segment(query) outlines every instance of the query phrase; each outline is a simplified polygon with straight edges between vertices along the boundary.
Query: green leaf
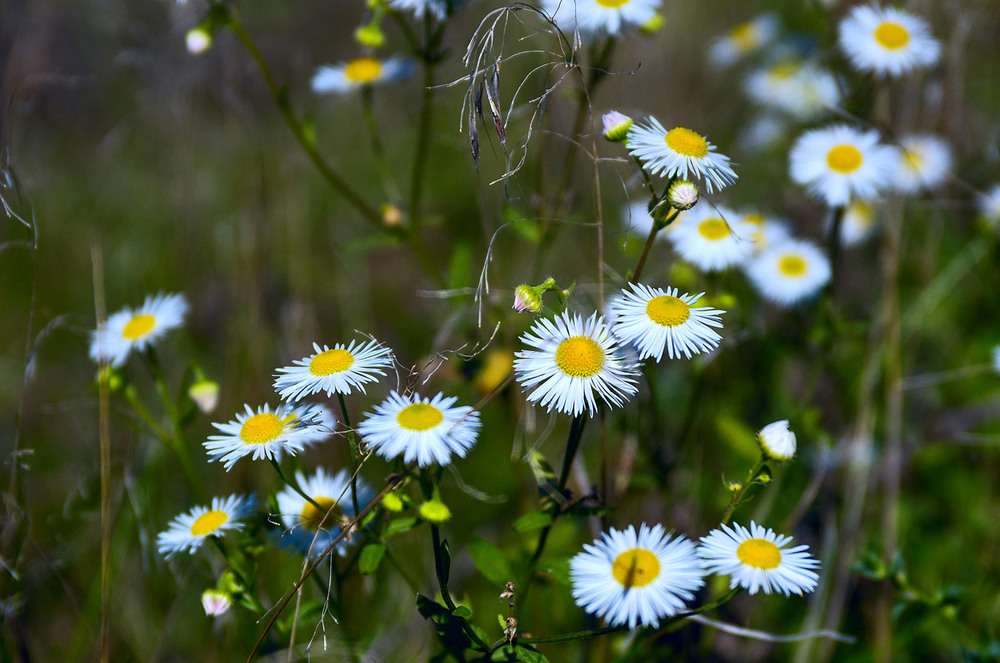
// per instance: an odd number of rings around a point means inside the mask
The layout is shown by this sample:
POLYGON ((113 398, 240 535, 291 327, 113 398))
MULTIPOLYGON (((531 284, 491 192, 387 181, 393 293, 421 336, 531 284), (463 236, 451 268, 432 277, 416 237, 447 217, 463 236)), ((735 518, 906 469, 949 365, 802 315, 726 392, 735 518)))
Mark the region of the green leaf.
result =
POLYGON ((361 550, 358 563, 359 571, 363 574, 370 574, 375 572, 384 556, 386 551, 386 544, 379 542, 367 545, 361 550))
POLYGON ((514 575, 504 553, 491 543, 480 537, 474 536, 469 543, 469 551, 473 562, 478 570, 489 580, 498 586, 502 586, 513 578, 514 575))
POLYGON ((514 652, 518 660, 524 663, 548 663, 548 659, 538 651, 521 645, 514 645, 514 652))
POLYGON ((553 520, 551 513, 538 510, 526 514, 517 519, 512 525, 513 529, 519 532, 527 532, 547 526, 551 524, 553 520))
POLYGON ((466 619, 472 616, 473 614, 472 610, 466 606, 460 606, 455 607, 457 608, 451 612, 453 616, 466 619))
POLYGON ((418 524, 419 519, 415 517, 405 517, 391 520, 388 524, 384 533, 384 538, 388 538, 396 534, 407 531, 411 529, 418 524))

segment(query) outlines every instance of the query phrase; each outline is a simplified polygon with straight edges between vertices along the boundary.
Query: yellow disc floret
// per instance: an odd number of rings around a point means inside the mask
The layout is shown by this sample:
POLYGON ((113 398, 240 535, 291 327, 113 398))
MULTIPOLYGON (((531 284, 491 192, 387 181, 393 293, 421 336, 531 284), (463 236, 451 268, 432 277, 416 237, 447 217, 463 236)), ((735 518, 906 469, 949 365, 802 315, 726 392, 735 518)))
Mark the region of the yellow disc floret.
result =
POLYGON ((586 336, 575 336, 562 341, 557 348, 555 354, 555 361, 559 369, 564 373, 572 377, 590 377, 598 373, 604 365, 605 355, 604 351, 597 342, 586 336))
POLYGON ((803 275, 807 269, 807 264, 801 257, 794 255, 788 255, 781 258, 779 265, 779 270, 783 275, 791 277, 798 277, 803 275))
POLYGON ((355 360, 354 356, 346 350, 334 348, 320 353, 313 357, 309 365, 309 370, 313 375, 322 376, 326 376, 345 371, 349 369, 353 364, 355 360))
POLYGON ((698 227, 698 233, 705 238, 712 241, 717 241, 726 238, 731 234, 727 224, 722 218, 714 217, 705 220, 700 223, 698 227))
POLYGON ((744 541, 737 549, 737 556, 745 565, 764 570, 776 568, 780 565, 781 555, 779 548, 772 542, 757 538, 752 538, 744 541))
POLYGON ((629 2, 629 0, 596 0, 598 5, 607 8, 615 9, 623 6, 629 2))
POLYGON ((274 440, 283 432, 285 425, 274 413, 265 412, 249 417, 242 425, 239 436, 245 444, 263 444, 274 440))
POLYGON ((382 67, 381 63, 377 59, 370 57, 363 57, 351 61, 346 66, 344 70, 344 76, 350 81, 356 83, 370 83, 378 79, 381 73, 382 67))
POLYGON ((322 496, 312 498, 316 504, 307 501, 303 507, 301 513, 301 522, 309 529, 315 531, 321 527, 327 529, 336 524, 339 518, 339 510, 334 507, 335 501, 329 497, 322 496))
POLYGON ((226 512, 218 510, 211 510, 197 518, 191 527, 191 534, 195 536, 204 536, 210 534, 215 531, 229 520, 229 516, 226 512))
POLYGON ((676 153, 686 157, 703 158, 708 154, 708 145, 706 140, 700 135, 692 130, 680 127, 676 127, 667 132, 665 137, 665 141, 668 147, 676 153))
POLYGON ((127 339, 131 340, 135 340, 149 333, 154 327, 156 320, 153 315, 145 314, 137 314, 131 318, 122 331, 122 336, 127 339))
POLYGON ((858 169, 861 165, 863 161, 862 152, 852 145, 846 144, 839 144, 832 148, 827 155, 827 163, 831 170, 841 173, 849 173, 858 169))
POLYGON ((397 416, 397 423, 404 429, 416 431, 423 431, 431 429, 442 423, 443 415, 439 409, 427 403, 414 403, 401 410, 397 416))
POLYGON ((909 41, 909 34, 905 27, 897 23, 889 22, 882 22, 876 29, 874 33, 874 37, 879 44, 885 48, 891 50, 897 50, 906 46, 909 41))
POLYGON ((612 565, 613 576, 622 586, 628 589, 645 586, 656 580, 660 573, 661 565, 656 555, 646 549, 632 548, 618 555, 612 565))
POLYGON ((690 307, 682 300, 674 296, 664 295, 653 298, 647 303, 646 314, 652 321, 660 325, 673 327, 683 324, 690 316, 690 307))

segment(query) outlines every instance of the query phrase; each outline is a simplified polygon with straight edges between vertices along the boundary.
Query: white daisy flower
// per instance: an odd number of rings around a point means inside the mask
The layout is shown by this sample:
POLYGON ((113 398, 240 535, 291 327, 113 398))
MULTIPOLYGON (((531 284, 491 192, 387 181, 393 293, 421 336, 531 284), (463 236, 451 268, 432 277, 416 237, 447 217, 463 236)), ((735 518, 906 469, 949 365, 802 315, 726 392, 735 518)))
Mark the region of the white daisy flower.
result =
POLYGON ((362 86, 399 80, 406 77, 410 70, 410 62, 403 58, 395 57, 382 61, 372 57, 366 56, 336 65, 320 65, 311 80, 311 89, 318 94, 328 93, 340 94, 352 91, 362 86))
POLYGON ((988 221, 992 224, 997 224, 1000 220, 1000 184, 996 184, 991 187, 985 192, 977 196, 977 206, 980 214, 988 221))
POLYGON ((682 354, 689 359, 696 354, 713 351, 723 338, 711 328, 723 328, 719 315, 726 312, 708 307, 692 307, 704 294, 680 294, 676 288, 659 289, 640 284, 629 284, 632 291, 622 290, 623 296, 616 300, 611 310, 612 332, 623 343, 632 345, 637 348, 640 360, 652 357, 659 363, 665 349, 668 359, 680 358, 682 354))
POLYGON ((930 66, 937 61, 941 49, 938 41, 932 37, 929 28, 923 19, 895 7, 880 8, 874 5, 858 5, 853 7, 839 25, 838 43, 856 69, 862 72, 872 72, 878 76, 897 77, 914 69, 930 66))
MULTIPOLYGON (((313 475, 306 477, 300 472, 296 473, 297 484, 322 510, 318 508, 289 486, 285 487, 276 497, 280 517, 285 530, 282 540, 287 541, 301 552, 317 556, 323 553, 340 534, 343 527, 355 517, 350 490, 350 475, 344 468, 334 475, 328 474, 321 466, 313 475)), ((366 503, 372 498, 372 491, 359 479, 357 485, 359 503, 366 503)), ((346 536, 337 543, 336 550, 342 556, 346 554, 350 538, 346 536)))
POLYGON ((786 595, 807 593, 812 591, 818 583, 818 574, 812 570, 819 566, 819 561, 810 556, 805 545, 782 549, 792 541, 792 537, 777 535, 771 528, 766 529, 751 521, 749 530, 736 523, 732 528, 724 524, 701 539, 701 544, 698 550, 708 572, 731 576, 730 589, 742 586, 752 595, 763 589, 765 594, 780 593, 786 595))
POLYGON ((604 320, 595 313, 585 320, 579 315, 566 311, 552 320, 542 319, 535 323, 530 330, 521 336, 522 343, 533 348, 515 353, 514 370, 516 379, 525 391, 531 390, 526 399, 543 407, 576 416, 585 411, 592 417, 597 411, 595 392, 607 405, 619 407, 637 392, 636 379, 638 372, 634 364, 624 358, 619 352, 614 338, 604 320))
POLYGON ((122 366, 133 350, 142 351, 168 331, 180 326, 188 310, 188 306, 182 294, 160 294, 147 296, 142 306, 134 310, 127 307, 113 314, 91 334, 90 357, 97 362, 104 362, 116 367, 122 366))
POLYGON ((771 459, 779 461, 787 461, 793 459, 797 446, 796 434, 790 430, 788 420, 779 420, 764 426, 759 432, 757 438, 758 443, 764 455, 771 459))
POLYGON ((757 291, 766 298, 782 306, 792 306, 814 295, 829 282, 831 275, 830 264, 825 254, 814 244, 805 240, 789 239, 764 251, 746 265, 746 272, 757 291))
POLYGON ((840 240, 844 246, 853 246, 862 242, 872 234, 877 225, 876 208, 873 202, 856 199, 851 201, 845 209, 841 220, 840 233, 840 240))
POLYGON ((383 369, 392 366, 391 350, 372 339, 363 344, 353 341, 347 346, 340 342, 331 348, 324 344, 321 348, 317 343, 313 344, 315 353, 303 359, 294 361, 293 365, 277 369, 274 387, 283 400, 298 400, 305 396, 324 391, 329 398, 335 393, 347 395, 356 389, 365 394, 364 384, 377 381, 377 376, 385 376, 383 369))
POLYGON ((724 207, 705 205, 696 207, 687 213, 684 223, 672 232, 669 237, 676 251, 684 260, 693 264, 703 271, 718 271, 745 261, 754 251, 753 234, 757 228, 740 220, 740 215, 724 207))
POLYGON ((417 19, 422 19, 426 13, 433 16, 438 20, 443 20, 446 16, 448 5, 447 0, 389 0, 389 5, 394 9, 398 11, 412 12, 417 19))
POLYGON ((422 467, 435 463, 446 466, 451 460, 452 453, 463 458, 476 441, 481 424, 479 413, 469 406, 453 407, 458 397, 445 397, 441 392, 432 398, 422 397, 418 394, 401 395, 393 390, 383 403, 358 426, 358 431, 366 444, 371 446, 379 455, 389 460, 400 456, 408 463, 414 460, 422 467))
POLYGON ((875 131, 860 131, 846 125, 839 124, 807 131, 797 139, 790 152, 790 173, 793 180, 807 187, 812 194, 823 199, 831 206, 846 205, 852 197, 870 199, 887 187, 892 178, 894 159, 893 149, 881 144, 879 134, 875 131))
POLYGON ((651 174, 659 174, 665 177, 678 176, 683 179, 697 177, 704 179, 709 194, 733 183, 738 177, 731 167, 729 158, 715 151, 715 146, 698 133, 684 127, 676 127, 668 131, 654 118, 649 117, 647 126, 637 122, 630 130, 626 144, 631 154, 640 159, 651 174))
POLYGON ((785 141, 788 134, 789 121, 786 116, 771 112, 765 112, 751 119, 744 127, 740 133, 738 140, 738 144, 743 151, 749 153, 765 152, 774 149, 785 141))
POLYGON ((800 120, 808 120, 839 104, 841 97, 836 80, 831 73, 813 64, 786 60, 751 74, 745 80, 744 89, 748 97, 759 105, 776 109, 789 114, 800 120))
POLYGON ((245 405, 245 413, 237 413, 236 420, 223 424, 215 423, 211 424, 222 434, 210 436, 204 444, 211 461, 221 460, 228 472, 239 458, 250 455, 253 460, 265 458, 279 460, 284 452, 294 455, 310 444, 324 440, 329 437, 332 432, 328 421, 323 421, 322 411, 316 405, 298 406, 282 404, 272 411, 269 405, 259 406, 255 414, 249 405, 245 405))
POLYGON ((916 193, 922 189, 931 189, 944 182, 951 168, 952 162, 952 153, 948 142, 937 136, 926 134, 917 134, 900 138, 899 148, 896 152, 897 159, 893 184, 898 191, 910 194, 916 193))
POLYGON ((774 219, 768 218, 754 211, 744 211, 737 214, 738 223, 750 227, 750 238, 753 242, 753 250, 756 255, 766 249, 791 237, 785 223, 774 219))
POLYGON ((766 13, 760 15, 749 21, 740 24, 731 29, 724 37, 715 40, 709 49, 709 60, 714 64, 720 67, 727 67, 737 62, 741 59, 769 44, 776 38, 779 30, 779 20, 772 14, 766 13))
POLYGON ((670 617, 686 609, 685 601, 694 600, 694 594, 704 583, 704 571, 694 543, 682 536, 674 538, 665 533, 661 525, 649 527, 643 522, 637 533, 633 525, 623 532, 611 528, 570 560, 570 578, 574 600, 585 612, 603 618, 611 626, 626 624, 633 630, 639 625, 657 627, 661 619, 670 617))
POLYGON ((574 25, 584 37, 602 36, 615 36, 627 28, 641 26, 655 18, 661 0, 543 0, 542 7, 545 12, 555 19, 565 32, 571 31, 574 25))
POLYGON ((187 551, 194 554, 207 537, 220 535, 228 531, 242 529, 244 525, 237 521, 248 517, 256 507, 252 496, 231 495, 226 498, 214 497, 210 507, 199 506, 192 509, 187 513, 175 517, 166 530, 160 533, 157 538, 157 550, 168 559, 177 553, 187 551))

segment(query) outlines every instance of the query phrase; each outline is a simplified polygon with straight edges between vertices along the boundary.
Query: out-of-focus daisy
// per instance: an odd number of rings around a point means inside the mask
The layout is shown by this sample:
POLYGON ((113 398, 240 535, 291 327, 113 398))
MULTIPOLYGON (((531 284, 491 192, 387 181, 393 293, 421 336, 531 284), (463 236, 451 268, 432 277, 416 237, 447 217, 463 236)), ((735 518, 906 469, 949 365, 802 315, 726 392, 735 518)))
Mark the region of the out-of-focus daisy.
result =
POLYGON ((482 364, 472 381, 474 388, 481 393, 489 393, 503 384, 512 371, 514 355, 510 349, 499 347, 488 350, 482 357, 482 364))
POLYGON ((724 311, 711 308, 691 306, 704 295, 680 294, 676 288, 659 289, 640 284, 630 284, 631 290, 622 290, 623 296, 616 300, 612 309, 612 332, 623 343, 631 344, 638 349, 640 359, 654 357, 658 363, 666 349, 668 359, 680 358, 682 354, 690 360, 693 355, 714 350, 723 338, 712 328, 722 328, 720 316, 724 311))
POLYGON ((758 443, 764 455, 771 460, 786 461, 793 459, 797 446, 796 434, 790 430, 788 420, 779 420, 764 426, 759 432, 757 438, 758 443))
POLYGON ((228 531, 242 529, 244 525, 238 521, 247 517, 254 511, 255 503, 252 496, 231 495, 226 498, 214 497, 210 507, 199 506, 192 509, 187 513, 175 517, 166 530, 160 533, 157 538, 157 550, 168 559, 177 553, 187 551, 193 553, 199 548, 207 537, 221 535, 228 531))
POLYGON ((206 616, 215 617, 221 616, 227 612, 231 606, 232 602, 232 596, 228 593, 224 591, 216 589, 208 589, 203 592, 202 597, 202 603, 206 616))
POLYGON ((168 331, 181 325, 188 308, 184 295, 160 293, 154 296, 147 296, 142 306, 137 309, 126 307, 111 316, 91 334, 90 357, 95 361, 108 363, 115 367, 122 366, 131 352, 135 350, 142 351, 168 331))
POLYGON ((846 125, 838 124, 823 128, 807 131, 799 137, 791 148, 790 159, 790 173, 793 180, 807 187, 812 194, 823 199, 830 206, 846 205, 853 196, 868 200, 887 187, 892 178, 894 159, 893 149, 881 144, 878 131, 860 131, 846 125))
POLYGON ((995 373, 1000 374, 1000 345, 992 347, 991 356, 991 368, 995 373))
POLYGON ((801 120, 805 120, 815 117, 825 110, 840 104, 840 92, 835 78, 827 71, 812 64, 786 60, 750 74, 745 81, 744 89, 748 97, 758 104, 785 112, 801 120))
POLYGON ((565 32, 571 31, 574 24, 581 34, 588 37, 597 36, 615 36, 627 28, 642 26, 656 17, 656 10, 661 0, 543 0, 542 7, 545 12, 552 16, 565 32))
POLYGON ((1000 222, 1000 184, 995 184, 983 193, 978 195, 977 200, 977 205, 979 212, 990 224, 995 225, 1000 222))
POLYGON ((364 384, 376 381, 378 376, 385 376, 383 369, 392 365, 391 350, 372 339, 362 345, 353 340, 346 346, 340 342, 332 348, 313 343, 315 353, 303 359, 294 361, 292 366, 278 368, 274 387, 283 400, 297 400, 305 396, 323 391, 330 397, 335 393, 347 395, 356 389, 365 394, 364 384))
POLYGON ((336 65, 320 65, 310 82, 313 92, 320 94, 326 93, 339 94, 348 92, 366 85, 400 80, 408 75, 410 68, 410 62, 404 58, 394 57, 387 60, 379 60, 373 57, 366 56, 336 65))
POLYGON ((913 69, 926 67, 935 63, 939 57, 940 43, 931 36, 929 27, 923 19, 895 7, 880 8, 874 5, 856 5, 839 24, 838 39, 840 46, 855 68, 862 72, 872 72, 879 76, 897 77, 913 69))
POLYGON ((265 458, 279 460, 284 452, 294 455, 308 445, 328 438, 331 433, 328 422, 316 419, 322 411, 315 406, 297 406, 282 404, 272 411, 269 405, 259 406, 256 414, 249 405, 245 405, 246 413, 237 413, 236 420, 223 424, 215 423, 211 424, 222 434, 210 436, 203 444, 212 461, 223 461, 227 472, 241 457, 248 456, 255 460, 265 458))
POLYGON ((522 343, 532 348, 515 353, 514 370, 516 379, 528 393, 527 400, 557 411, 576 416, 585 411, 592 416, 598 411, 595 393, 607 404, 616 407, 620 406, 636 393, 636 367, 619 353, 615 340, 604 320, 595 313, 585 320, 579 315, 565 311, 552 320, 544 319, 537 321, 530 330, 521 336, 522 343))
POLYGON ((951 148, 945 140, 937 136, 926 134, 917 134, 900 138, 894 179, 893 183, 896 189, 904 193, 916 193, 923 188, 932 189, 943 182, 951 169, 952 157, 951 148))
POLYGON ((727 67, 767 45, 775 39, 779 30, 779 20, 772 14, 766 13, 760 15, 749 21, 740 24, 731 29, 724 37, 719 38, 712 43, 709 50, 709 58, 712 63, 721 67, 727 67))
POLYGON ((749 530, 736 523, 731 527, 724 524, 702 539, 698 552, 705 564, 707 571, 731 576, 730 589, 742 585, 752 596, 762 589, 765 594, 780 593, 785 595, 809 593, 817 586, 818 574, 812 570, 820 565, 807 551, 809 547, 804 545, 783 549, 792 541, 792 537, 778 535, 770 528, 766 529, 751 521, 749 530))
MULTIPOLYGON (((448 7, 448 0, 388 0, 389 5, 394 9, 398 11, 412 12, 417 19, 422 19, 426 13, 433 16, 438 20, 443 20, 446 15, 448 7)), ((456 0, 451 4, 457 4, 456 0)))
POLYGON ((453 454, 463 458, 475 443, 481 423, 479 413, 469 406, 453 407, 458 397, 445 397, 441 392, 432 398, 422 397, 418 394, 402 395, 392 391, 383 403, 358 426, 358 431, 365 443, 370 446, 381 456, 389 460, 402 455, 404 462, 416 461, 421 468, 435 462, 441 465, 449 464, 453 454))
POLYGON ((774 148, 785 140, 788 134, 789 120, 783 115, 768 111, 753 118, 747 123, 740 133, 737 145, 745 152, 750 153, 757 153, 770 150, 774 148))
POLYGON ((670 617, 685 609, 685 601, 694 600, 694 594, 704 583, 704 572, 695 545, 683 536, 673 538, 659 525, 650 527, 642 523, 637 533, 633 525, 624 532, 611 528, 570 560, 570 578, 574 600, 587 613, 605 619, 608 624, 615 626, 625 624, 632 630, 639 625, 657 627, 661 619, 670 617))
POLYGON ((791 237, 785 223, 764 216, 756 212, 750 211, 744 211, 737 214, 738 222, 750 228, 750 238, 753 242, 754 253, 758 254, 764 250, 791 237))
POLYGON ((631 154, 643 161, 648 172, 666 177, 678 176, 685 180, 697 176, 704 179, 708 193, 721 189, 733 183, 738 177, 731 167, 729 158, 715 151, 715 146, 693 130, 681 127, 676 127, 668 131, 655 118, 649 117, 646 124, 636 123, 629 131, 627 146, 631 154))
POLYGON ((632 118, 617 111, 612 110, 602 115, 603 133, 605 138, 612 142, 624 142, 633 123, 632 118))
POLYGON ((752 254, 754 245, 752 235, 756 228, 741 221, 739 215, 725 207, 699 206, 688 212, 683 224, 670 234, 669 238, 678 254, 685 260, 693 264, 703 271, 717 271, 743 262, 752 254))
POLYGON ((746 273, 757 290, 766 298, 783 306, 790 306, 810 297, 818 292, 830 280, 831 272, 829 262, 821 250, 809 241, 794 239, 789 239, 764 251, 747 265, 746 273))
POLYGON ((840 240, 844 246, 852 246, 860 243, 871 235, 877 225, 876 210, 874 203, 864 200, 856 199, 851 201, 845 209, 841 222, 840 231, 840 240))
MULTIPOLYGON (((343 469, 331 476, 321 467, 312 475, 307 477, 300 472, 296 473, 297 484, 316 504, 309 502, 290 486, 286 486, 276 497, 280 517, 284 529, 282 540, 287 541, 304 554, 310 553, 313 557, 323 553, 340 534, 343 528, 355 516, 350 491, 350 475, 343 469)), ((366 503, 371 499, 371 491, 362 481, 358 480, 357 487, 359 502, 366 503)), ((346 536, 337 543, 336 550, 340 555, 345 556, 349 541, 346 536)))

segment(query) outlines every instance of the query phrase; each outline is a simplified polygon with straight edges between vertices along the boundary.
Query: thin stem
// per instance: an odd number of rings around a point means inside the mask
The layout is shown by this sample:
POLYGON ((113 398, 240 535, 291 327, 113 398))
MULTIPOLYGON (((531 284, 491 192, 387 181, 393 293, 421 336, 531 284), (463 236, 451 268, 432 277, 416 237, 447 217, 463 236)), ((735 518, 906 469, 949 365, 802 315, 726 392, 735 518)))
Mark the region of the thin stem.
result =
POLYGON ((765 457, 762 455, 748 473, 746 479, 734 493, 726 510, 721 521, 723 524, 727 524, 732 514, 742 499, 754 479, 765 463, 765 457))
POLYGON ((265 613, 265 609, 254 594, 251 591, 252 585, 248 580, 239 570, 238 565, 234 564, 227 549, 221 539, 217 536, 211 535, 209 538, 224 558, 228 567, 232 572, 239 582, 243 590, 243 593, 253 610, 259 614, 265 613))
POLYGON ((352 474, 350 486, 351 490, 351 497, 354 513, 358 513, 359 509, 358 493, 357 488, 357 471, 359 466, 360 452, 355 434, 351 426, 348 411, 342 394, 338 392, 337 396, 344 422, 350 446, 350 458, 352 474))
MULTIPOLYGON (((441 542, 439 528, 432 524, 430 527, 431 530, 435 564, 435 570, 439 585, 440 592, 443 600, 450 611, 455 611, 457 607, 452 598, 448 589, 441 551, 441 542)), ((481 639, 465 618, 459 618, 462 624, 463 629, 472 641, 485 651, 489 651, 490 647, 488 643, 481 639)))
POLYGON ((273 457, 268 459, 277 472, 284 483, 290 487, 311 505, 317 509, 318 513, 328 514, 334 507, 327 508, 322 506, 300 488, 297 482, 290 480, 284 472, 277 461, 273 457))

